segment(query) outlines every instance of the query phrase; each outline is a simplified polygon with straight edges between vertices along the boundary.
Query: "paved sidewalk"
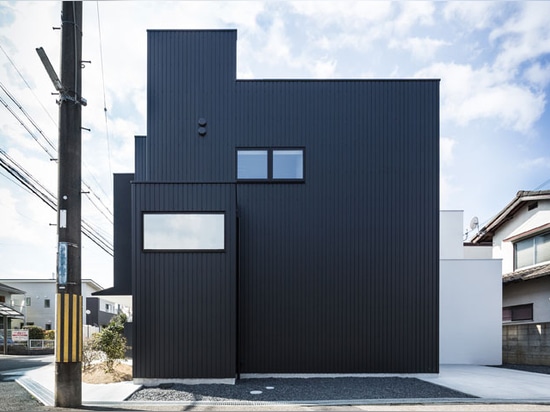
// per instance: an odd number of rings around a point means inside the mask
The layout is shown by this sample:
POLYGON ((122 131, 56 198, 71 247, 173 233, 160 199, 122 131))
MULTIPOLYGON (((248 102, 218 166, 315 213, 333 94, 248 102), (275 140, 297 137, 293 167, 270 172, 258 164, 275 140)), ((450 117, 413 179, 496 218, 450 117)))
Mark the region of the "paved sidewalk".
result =
POLYGON ((493 367, 469 365, 440 365, 440 376, 421 378, 425 381, 440 385, 485 399, 518 400, 533 400, 550 401, 550 375, 493 367))
MULTIPOLYGON (((55 363, 51 363, 45 366, 27 371, 19 378, 15 380, 44 404, 50 406, 54 406, 55 376, 55 363)), ((134 392, 141 388, 141 385, 136 385, 131 382, 122 382, 106 384, 89 384, 82 382, 82 400, 83 404, 98 402, 122 402, 134 392)))

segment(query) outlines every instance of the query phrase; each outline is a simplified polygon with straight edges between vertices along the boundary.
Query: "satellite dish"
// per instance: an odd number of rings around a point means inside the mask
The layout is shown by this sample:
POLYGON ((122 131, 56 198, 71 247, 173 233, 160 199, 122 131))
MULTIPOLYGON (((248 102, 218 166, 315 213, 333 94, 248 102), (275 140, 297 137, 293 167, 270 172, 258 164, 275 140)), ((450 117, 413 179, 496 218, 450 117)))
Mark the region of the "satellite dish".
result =
POLYGON ((479 222, 478 217, 474 216, 471 220, 470 224, 470 228, 473 230, 479 227, 479 222))

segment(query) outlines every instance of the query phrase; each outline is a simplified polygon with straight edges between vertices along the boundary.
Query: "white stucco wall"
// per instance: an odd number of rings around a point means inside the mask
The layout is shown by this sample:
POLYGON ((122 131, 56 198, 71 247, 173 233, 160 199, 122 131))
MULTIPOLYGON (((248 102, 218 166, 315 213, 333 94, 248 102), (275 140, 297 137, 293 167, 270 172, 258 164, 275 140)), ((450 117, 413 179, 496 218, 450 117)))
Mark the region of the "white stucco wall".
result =
POLYGON ((503 287, 503 306, 510 306, 533 303, 533 321, 523 322, 512 322, 515 323, 533 323, 550 322, 550 276, 531 280, 527 282, 521 282, 508 284, 503 287))
POLYGON ((440 259, 461 259, 464 257, 463 244, 463 211, 455 210, 444 210, 440 212, 440 239, 439 243, 440 249, 440 259))
POLYGON ((492 246, 481 246, 478 245, 474 246, 464 246, 464 259, 492 259, 492 246))
POLYGON ((463 364, 500 365, 502 361, 502 300, 501 261, 489 259, 485 260, 440 260, 440 364, 463 364))
POLYGON ((502 303, 501 260, 491 259, 492 247, 463 247, 463 211, 440 211, 440 364, 463 364, 500 365, 502 361, 502 303))

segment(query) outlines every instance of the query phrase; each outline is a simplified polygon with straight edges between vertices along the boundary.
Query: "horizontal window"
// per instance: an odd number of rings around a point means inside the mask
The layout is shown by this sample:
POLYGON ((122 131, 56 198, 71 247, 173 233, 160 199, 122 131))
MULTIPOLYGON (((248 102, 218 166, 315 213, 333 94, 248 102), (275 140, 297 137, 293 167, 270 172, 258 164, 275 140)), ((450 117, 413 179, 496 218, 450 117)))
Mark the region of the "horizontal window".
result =
POLYGON ((522 240, 514 244, 515 269, 519 269, 541 263, 550 262, 550 233, 540 235, 522 240))
POLYGON ((533 303, 529 304, 520 305, 504 307, 503 310, 503 321, 528 321, 533 320, 533 303))
POLYGON ((302 181, 304 178, 304 149, 276 149, 272 148, 268 149, 237 149, 237 180, 282 181, 302 181))
POLYGON ((167 214, 157 213, 145 213, 143 216, 143 246, 144 250, 206 250, 211 251, 224 250, 225 234, 225 217, 223 213, 171 213, 167 214))

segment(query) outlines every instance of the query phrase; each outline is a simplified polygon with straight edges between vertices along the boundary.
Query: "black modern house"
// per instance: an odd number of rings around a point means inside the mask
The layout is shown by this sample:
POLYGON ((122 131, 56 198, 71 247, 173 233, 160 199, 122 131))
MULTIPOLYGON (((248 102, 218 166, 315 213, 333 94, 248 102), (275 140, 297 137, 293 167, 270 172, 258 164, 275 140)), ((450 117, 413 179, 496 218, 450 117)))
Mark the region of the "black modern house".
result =
POLYGON ((249 374, 437 373, 439 369, 439 79, 385 80, 237 80, 236 75, 236 30, 153 30, 148 32, 147 97, 147 135, 135 137, 135 173, 115 175, 115 285, 110 293, 133 295, 134 379, 230 379, 249 374))

